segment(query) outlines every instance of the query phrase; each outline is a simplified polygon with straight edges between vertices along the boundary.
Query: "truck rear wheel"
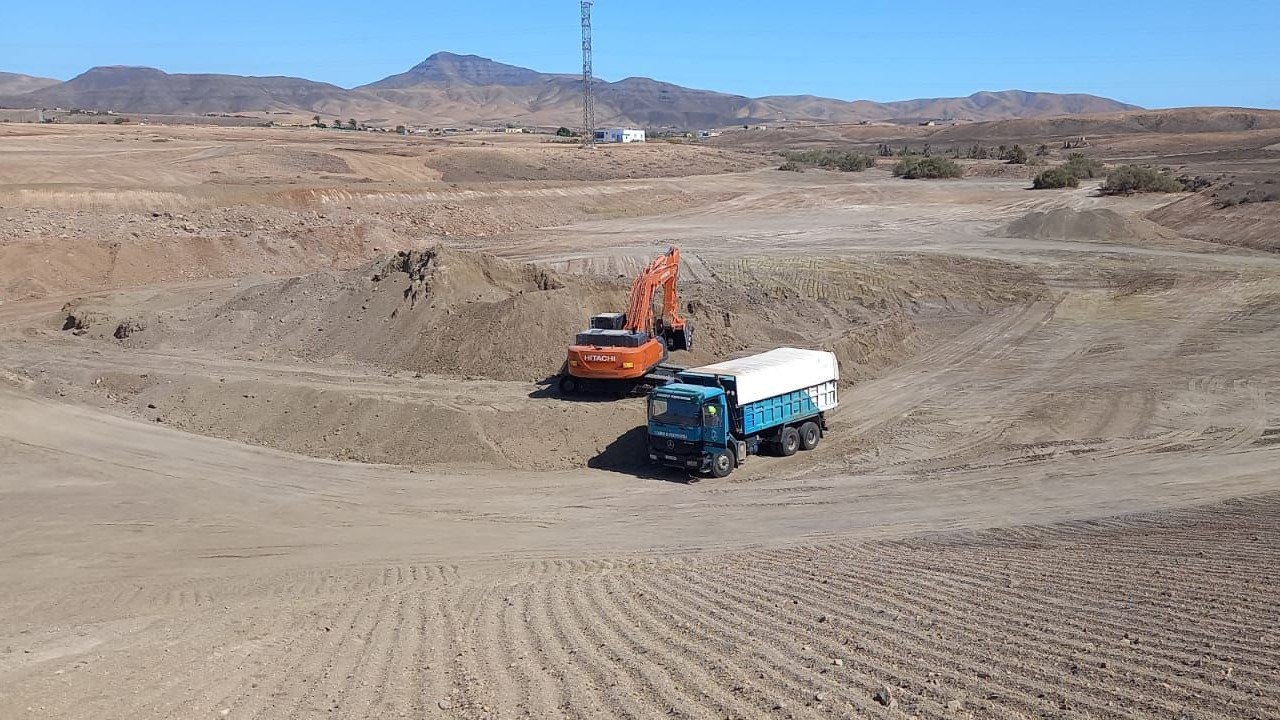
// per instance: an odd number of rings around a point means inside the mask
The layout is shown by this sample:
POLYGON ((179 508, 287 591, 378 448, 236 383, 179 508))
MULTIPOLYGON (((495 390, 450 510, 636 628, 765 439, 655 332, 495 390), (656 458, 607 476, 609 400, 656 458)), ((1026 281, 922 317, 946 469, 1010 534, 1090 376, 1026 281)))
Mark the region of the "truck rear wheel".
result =
POLYGON ((821 432, 817 423, 811 422, 806 422, 799 428, 800 444, 800 448, 807 451, 815 448, 819 444, 821 437, 821 432))
POLYGON ((723 478, 728 476, 734 468, 735 462, 732 454, 726 449, 718 451, 712 458, 710 471, 712 475, 717 478, 723 478))
POLYGON ((782 430, 778 444, 779 453, 785 457, 794 455, 799 448, 801 440, 798 431, 793 427, 787 427, 782 430))

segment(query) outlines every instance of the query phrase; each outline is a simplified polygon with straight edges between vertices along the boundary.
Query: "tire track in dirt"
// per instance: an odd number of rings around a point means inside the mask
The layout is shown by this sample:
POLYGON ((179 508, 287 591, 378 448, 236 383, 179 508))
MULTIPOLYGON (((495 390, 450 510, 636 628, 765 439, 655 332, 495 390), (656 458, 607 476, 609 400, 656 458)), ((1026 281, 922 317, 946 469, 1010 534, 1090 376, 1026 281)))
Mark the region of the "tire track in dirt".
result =
POLYGON ((569 650, 580 664, 583 672, 591 677, 591 688, 598 697, 599 704, 608 706, 607 714, 601 716, 636 718, 645 717, 652 706, 652 698, 647 696, 645 684, 637 681, 638 674, 627 671, 633 663, 619 662, 616 648, 612 647, 600 631, 594 617, 584 615, 577 593, 566 593, 562 584, 554 581, 546 586, 555 607, 559 608, 557 620, 567 642, 571 644, 569 650))
MULTIPOLYGON (((811 677, 784 670, 804 661, 788 656, 772 643, 763 643, 752 627, 744 627, 739 607, 702 588, 700 583, 689 583, 682 576, 679 583, 655 575, 642 585, 644 605, 652 613, 661 614, 673 623, 677 623, 673 614, 663 613, 663 608, 679 608, 681 614, 697 622, 711 636, 731 644, 733 651, 729 657, 719 656, 716 661, 731 669, 731 674, 739 678, 729 689, 740 695, 754 708, 741 716, 748 717, 790 707, 806 708, 816 701, 815 682, 811 677), (750 652, 741 661, 733 661, 732 657, 744 655, 744 649, 750 652)), ((803 715, 810 716, 810 710, 798 709, 803 715)))
POLYGON ((509 610, 503 614, 500 636, 506 648, 506 653, 511 659, 517 701, 514 706, 522 710, 527 717, 549 717, 558 712, 561 705, 559 688, 551 679, 544 666, 539 666, 537 655, 540 647, 538 638, 530 630, 531 618, 529 604, 532 583, 524 583, 508 590, 511 600, 509 610))
MULTIPOLYGON (((834 664, 832 656, 817 654, 809 636, 797 635, 795 629, 777 624, 775 615, 780 604, 772 603, 767 608, 755 606, 721 582, 720 568, 710 568, 697 574, 680 576, 681 582, 670 582, 654 587, 655 597, 669 596, 682 604, 678 607, 707 608, 709 613, 703 616, 717 631, 735 637, 742 646, 751 648, 758 688, 773 702, 765 702, 765 708, 784 703, 787 707, 810 708, 819 692, 830 693, 841 701, 869 710, 871 705, 862 698, 852 698, 843 683, 830 677, 834 664), (798 651, 792 646, 797 644, 801 645, 798 651)), ((816 711, 797 709, 809 717, 816 711)), ((849 667, 849 673, 862 673, 860 669, 849 667)))
POLYGON ((709 657, 678 640, 677 629, 662 623, 646 622, 645 616, 637 612, 629 591, 618 593, 610 592, 603 582, 608 578, 596 577, 587 580, 577 598, 580 617, 601 628, 605 645, 620 658, 618 662, 624 665, 638 664, 644 682, 661 707, 673 713, 687 714, 710 713, 721 716, 728 711, 738 715, 744 709, 728 691, 717 683, 707 670, 709 657))
MULTIPOLYGON (((886 583, 910 596, 911 603, 877 592, 878 583, 867 583, 840 575, 832 588, 839 592, 872 599, 899 620, 905 616, 918 621, 922 611, 934 619, 927 627, 951 638, 960 635, 958 645, 963 648, 990 646, 1003 633, 994 660, 970 654, 950 658, 953 663, 962 658, 967 659, 964 677, 983 679, 991 678, 988 693, 1016 688, 1028 705, 1043 697, 1037 690, 1044 688, 1068 689, 1088 698, 1094 688, 1087 679, 1076 679, 1072 664, 1065 662, 1062 656, 1046 650, 1043 644, 1023 639, 1023 635, 1050 638, 1050 642, 1060 645, 1064 642, 1051 627, 1047 635, 1020 618, 1015 608, 1000 606, 1005 612, 998 626, 956 611, 951 593, 939 591, 933 579, 912 583, 902 577, 886 576, 886 583)), ((923 633, 878 621, 873 617, 860 617, 854 623, 863 628, 873 627, 880 632, 874 641, 884 643, 897 656, 946 657, 946 646, 923 633), (904 639, 909 645, 901 648, 892 648, 893 643, 904 639)), ((1048 711, 1047 707, 1034 705, 1026 711, 1036 714, 1048 711)), ((971 596, 990 603, 991 593, 975 593, 971 596)), ((1079 655, 1087 654, 1089 649, 1083 642, 1076 650, 1079 655)), ((1094 712, 1103 712, 1103 705, 1087 703, 1094 712)), ((1162 713, 1172 711, 1167 708, 1147 708, 1162 713)), ((835 610, 819 602, 816 606, 828 610, 835 610)))

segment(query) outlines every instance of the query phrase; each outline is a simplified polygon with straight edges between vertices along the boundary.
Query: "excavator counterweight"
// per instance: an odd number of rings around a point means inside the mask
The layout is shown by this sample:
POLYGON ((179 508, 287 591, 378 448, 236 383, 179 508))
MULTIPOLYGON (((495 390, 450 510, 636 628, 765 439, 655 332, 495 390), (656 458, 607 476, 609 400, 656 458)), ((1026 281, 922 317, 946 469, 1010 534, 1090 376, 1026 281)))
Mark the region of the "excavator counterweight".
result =
POLYGON ((568 351, 565 369, 560 378, 560 391, 571 394, 589 389, 598 389, 625 392, 643 384, 662 384, 674 376, 674 369, 663 366, 671 350, 691 349, 693 326, 680 315, 677 285, 680 262, 680 251, 673 247, 647 265, 632 282, 627 311, 623 313, 604 313, 593 316, 589 328, 578 334, 568 351), (662 289, 661 314, 654 313, 654 296, 662 289))

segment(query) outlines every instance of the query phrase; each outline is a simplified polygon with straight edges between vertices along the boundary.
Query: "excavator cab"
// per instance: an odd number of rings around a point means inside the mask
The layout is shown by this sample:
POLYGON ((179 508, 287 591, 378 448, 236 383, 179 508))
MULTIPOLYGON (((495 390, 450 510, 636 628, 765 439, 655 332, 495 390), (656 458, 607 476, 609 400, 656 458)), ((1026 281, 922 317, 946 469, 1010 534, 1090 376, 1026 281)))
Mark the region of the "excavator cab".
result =
POLYGON ((559 380, 560 391, 568 395, 591 387, 625 393, 643 383, 662 384, 674 376, 674 371, 663 373, 661 365, 666 361, 669 351, 691 349, 693 325, 679 315, 676 285, 680 261, 679 250, 673 247, 650 263, 633 281, 627 313, 603 313, 592 316, 588 329, 578 333, 568 351, 565 369, 559 380), (663 290, 662 313, 656 316, 653 310, 654 296, 659 289, 663 290))

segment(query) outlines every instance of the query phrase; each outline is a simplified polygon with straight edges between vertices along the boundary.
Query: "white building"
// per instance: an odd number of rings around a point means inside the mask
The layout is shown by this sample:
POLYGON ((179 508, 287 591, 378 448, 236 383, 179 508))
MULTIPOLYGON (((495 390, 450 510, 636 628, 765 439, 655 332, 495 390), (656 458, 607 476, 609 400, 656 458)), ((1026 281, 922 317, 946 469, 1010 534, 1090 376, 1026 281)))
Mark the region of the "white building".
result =
POLYGON ((610 143, 630 143, 637 142, 644 143, 646 138, 644 130, 629 128, 608 128, 595 131, 595 139, 597 142, 610 143))

